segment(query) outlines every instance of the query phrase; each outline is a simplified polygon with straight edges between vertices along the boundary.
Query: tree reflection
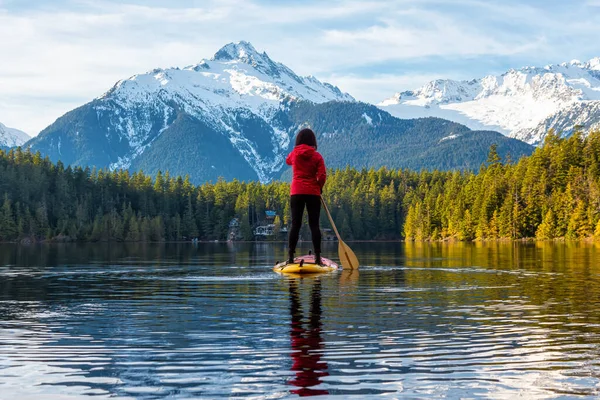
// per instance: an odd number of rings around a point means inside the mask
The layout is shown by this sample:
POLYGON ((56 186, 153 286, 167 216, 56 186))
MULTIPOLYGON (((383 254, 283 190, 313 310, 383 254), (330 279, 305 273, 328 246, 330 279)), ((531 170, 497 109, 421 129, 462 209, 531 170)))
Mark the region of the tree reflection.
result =
POLYGON ((291 326, 290 330, 292 366, 291 370, 295 372, 295 377, 288 383, 299 388, 290 392, 302 396, 312 396, 330 394, 326 389, 312 389, 321 383, 321 378, 328 375, 326 362, 321 360, 324 344, 321 335, 321 279, 314 279, 311 292, 310 309, 307 321, 303 320, 302 300, 300 295, 299 286, 302 279, 289 279, 291 326))

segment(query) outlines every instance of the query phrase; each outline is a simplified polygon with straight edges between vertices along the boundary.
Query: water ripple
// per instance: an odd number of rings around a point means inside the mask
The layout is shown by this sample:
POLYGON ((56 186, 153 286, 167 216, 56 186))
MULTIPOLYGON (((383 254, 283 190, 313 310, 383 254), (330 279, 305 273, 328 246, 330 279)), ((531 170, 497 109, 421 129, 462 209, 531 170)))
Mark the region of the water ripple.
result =
POLYGON ((590 272, 598 266, 590 256, 586 264, 540 269, 549 263, 534 264, 541 256, 535 251, 516 268, 496 263, 487 268, 483 258, 466 265, 459 255, 433 257, 391 256, 397 250, 384 247, 376 254, 365 252, 364 259, 374 261, 354 274, 338 273, 317 278, 289 279, 272 273, 267 261, 237 255, 233 264, 229 252, 208 256, 194 253, 186 260, 174 255, 172 259, 149 260, 141 256, 126 257, 111 263, 94 262, 31 267, 14 263, 0 267, 0 396, 59 399, 93 396, 97 398, 282 398, 321 394, 333 398, 485 398, 508 399, 519 397, 538 399, 600 396, 600 275, 590 272), (385 266, 383 260, 403 259, 403 264, 385 266))

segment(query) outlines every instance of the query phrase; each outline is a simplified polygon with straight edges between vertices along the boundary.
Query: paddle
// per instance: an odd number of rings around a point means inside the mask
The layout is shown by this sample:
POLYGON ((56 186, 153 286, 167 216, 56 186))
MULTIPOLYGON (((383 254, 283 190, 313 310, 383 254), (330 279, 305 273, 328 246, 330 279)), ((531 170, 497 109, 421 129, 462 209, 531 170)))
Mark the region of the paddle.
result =
POLYGON ((338 240, 338 247, 339 257, 342 264, 342 269, 358 269, 359 265, 358 259, 348 245, 343 242, 338 231, 329 211, 322 197, 321 196, 321 201, 324 208, 334 231, 338 240))

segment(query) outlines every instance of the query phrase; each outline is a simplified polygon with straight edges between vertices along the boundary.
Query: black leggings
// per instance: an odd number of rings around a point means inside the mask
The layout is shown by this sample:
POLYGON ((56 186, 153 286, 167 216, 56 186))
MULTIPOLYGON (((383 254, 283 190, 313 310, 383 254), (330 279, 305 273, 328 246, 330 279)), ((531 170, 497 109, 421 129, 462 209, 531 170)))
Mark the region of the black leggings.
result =
POLYGON ((308 214, 308 218, 309 226, 311 231, 313 247, 315 253, 321 253, 321 232, 319 228, 319 223, 321 204, 320 196, 316 195, 292 195, 290 200, 292 219, 292 225, 289 233, 288 242, 290 252, 294 254, 299 237, 304 209, 306 207, 308 214))

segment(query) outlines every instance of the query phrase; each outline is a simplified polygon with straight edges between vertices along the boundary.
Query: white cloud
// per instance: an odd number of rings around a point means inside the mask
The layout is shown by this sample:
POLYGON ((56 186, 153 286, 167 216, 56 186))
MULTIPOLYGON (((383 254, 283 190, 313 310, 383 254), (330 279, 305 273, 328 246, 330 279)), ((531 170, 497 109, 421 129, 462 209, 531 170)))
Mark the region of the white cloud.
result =
POLYGON ((185 35, 165 35, 165 30, 156 30, 152 24, 159 22, 159 14, 142 16, 134 13, 127 14, 121 11, 108 14, 85 14, 62 12, 15 16, 0 11, 0 37, 11 38, 0 42, 0 52, 8 62, 0 62, 0 121, 34 135, 63 113, 90 100, 106 91, 118 80, 160 66, 188 65, 210 55, 223 44, 215 38, 212 42, 195 40, 185 35), (56 103, 47 100, 56 97, 56 103))
POLYGON ((396 12, 381 18, 379 23, 362 29, 346 29, 326 30, 324 39, 325 43, 352 49, 357 53, 366 55, 366 61, 402 60, 433 56, 464 56, 483 55, 508 56, 534 50, 540 44, 540 39, 507 32, 498 33, 491 26, 486 30, 469 21, 468 17, 445 15, 438 12, 414 8, 410 8, 396 12))

